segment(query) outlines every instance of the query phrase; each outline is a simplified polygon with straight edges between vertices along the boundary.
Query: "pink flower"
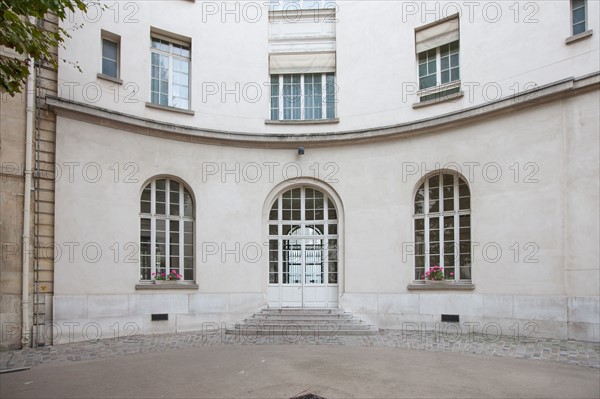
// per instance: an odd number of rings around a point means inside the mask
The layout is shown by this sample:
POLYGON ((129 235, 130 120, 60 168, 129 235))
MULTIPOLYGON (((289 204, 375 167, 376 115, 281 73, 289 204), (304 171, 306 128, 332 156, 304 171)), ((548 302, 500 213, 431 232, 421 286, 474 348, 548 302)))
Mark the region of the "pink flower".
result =
POLYGON ((421 279, 424 279, 426 277, 423 275, 422 274, 421 279))
POLYGON ((454 273, 452 272, 450 272, 450 276, 454 276, 454 273))

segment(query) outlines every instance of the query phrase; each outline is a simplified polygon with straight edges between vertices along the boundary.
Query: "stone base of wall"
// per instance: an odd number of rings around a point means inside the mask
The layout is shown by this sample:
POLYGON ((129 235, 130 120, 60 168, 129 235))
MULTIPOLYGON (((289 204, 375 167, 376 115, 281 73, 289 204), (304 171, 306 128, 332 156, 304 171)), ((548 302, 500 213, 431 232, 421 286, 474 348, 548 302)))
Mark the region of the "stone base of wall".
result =
POLYGON ((53 344, 60 344, 101 339, 125 339, 137 335, 197 331, 206 331, 210 333, 239 321, 267 306, 266 294, 258 293, 203 294, 154 293, 148 294, 99 295, 54 296, 54 322, 47 329, 45 333, 53 338, 53 344), (168 314, 168 320, 152 320, 152 314, 168 314))
POLYGON ((430 293, 414 294, 345 293, 341 298, 341 307, 384 329, 400 329, 412 332, 432 331, 453 334, 484 333, 482 334, 512 336, 519 339, 544 338, 571 339, 594 342, 600 342, 600 297, 537 296, 480 294, 454 294, 450 293, 434 294, 430 293), (450 323, 442 322, 442 315, 459 315, 459 323, 450 323))
MULTIPOLYGON (((345 293, 341 298, 341 307, 383 329, 397 329, 416 334, 460 334, 481 333, 492 337, 502 335, 524 340, 540 338, 570 339, 600 343, 600 297, 536 296, 473 294, 413 294, 385 294, 345 293), (441 315, 459 315, 459 322, 442 322, 441 315)), ((268 306, 265 293, 201 294, 159 294, 54 296, 54 323, 46 327, 45 334, 53 339, 54 344, 101 339, 123 339, 137 335, 197 331, 212 333, 217 329, 227 327, 268 306), (152 321, 152 314, 168 314, 168 320, 152 321)))

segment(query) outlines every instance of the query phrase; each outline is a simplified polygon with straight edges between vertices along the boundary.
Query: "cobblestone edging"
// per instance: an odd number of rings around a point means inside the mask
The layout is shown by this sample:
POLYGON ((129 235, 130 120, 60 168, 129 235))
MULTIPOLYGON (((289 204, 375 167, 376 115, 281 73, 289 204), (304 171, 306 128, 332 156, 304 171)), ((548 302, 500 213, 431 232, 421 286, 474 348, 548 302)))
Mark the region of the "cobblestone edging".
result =
POLYGON ((298 335, 254 336, 225 335, 224 330, 219 331, 132 336, 132 337, 72 343, 38 348, 0 352, 0 371, 18 368, 65 362, 72 362, 111 358, 132 354, 169 351, 223 345, 334 345, 364 347, 383 347, 442 352, 466 353, 540 361, 546 361, 593 368, 600 368, 600 344, 596 343, 554 339, 516 339, 512 337, 485 336, 478 334, 458 337, 430 332, 413 333, 397 330, 380 330, 379 334, 370 336, 339 336, 323 333, 317 336, 302 336, 298 335))

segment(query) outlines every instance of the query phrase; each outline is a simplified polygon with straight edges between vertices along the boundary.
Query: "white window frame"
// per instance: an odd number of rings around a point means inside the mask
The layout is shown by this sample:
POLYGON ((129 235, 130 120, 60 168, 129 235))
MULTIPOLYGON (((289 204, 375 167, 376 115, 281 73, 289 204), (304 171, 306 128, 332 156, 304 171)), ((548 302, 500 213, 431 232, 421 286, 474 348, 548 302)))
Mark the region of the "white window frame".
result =
POLYGON ((140 232, 140 281, 152 281, 154 275, 157 271, 156 240, 157 229, 156 224, 157 220, 165 220, 165 254, 163 255, 165 259, 165 270, 168 274, 171 270, 170 263, 171 259, 170 248, 170 221, 179 221, 179 240, 178 245, 180 262, 178 268, 179 272, 182 276, 182 281, 195 281, 195 222, 194 218, 195 212, 195 203, 191 192, 183 182, 177 179, 165 177, 159 177, 144 185, 140 196, 140 212, 139 214, 140 224, 139 228, 140 232), (150 255, 151 275, 150 279, 143 279, 142 273, 141 238, 141 219, 150 219, 151 224, 150 231, 150 255), (185 229, 184 222, 189 222, 192 226, 192 279, 185 279, 185 229), (156 214, 156 183, 160 180, 165 180, 165 214, 156 214), (175 182, 179 184, 179 215, 170 215, 170 204, 171 182, 175 182), (143 191, 150 185, 151 195, 151 204, 150 213, 143 213, 141 210, 142 197, 143 191), (185 216, 184 192, 187 191, 192 202, 192 216, 185 216))
POLYGON ((276 75, 278 78, 278 110, 278 119, 272 119, 274 109, 273 102, 274 96, 271 90, 270 113, 271 120, 286 121, 312 121, 331 120, 336 118, 336 99, 335 95, 336 87, 335 81, 336 77, 335 73, 330 72, 328 73, 286 74, 271 75, 271 83, 276 75), (306 119, 306 114, 305 101, 306 97, 305 88, 305 79, 306 75, 321 75, 321 118, 317 119, 316 118, 306 119), (284 119, 284 111, 288 109, 285 107, 284 82, 284 76, 300 76, 300 119, 284 119), (333 116, 329 118, 327 114, 328 108, 328 95, 332 95, 333 109, 333 116), (334 80, 332 87, 333 93, 328 93, 327 90, 328 86, 327 81, 327 75, 332 75, 334 80))
POLYGON ((150 67, 150 98, 149 102, 154 105, 172 107, 187 110, 191 110, 191 69, 192 65, 191 61, 192 57, 191 48, 191 43, 173 39, 159 34, 152 33, 150 41, 150 54, 154 53, 168 57, 169 61, 168 72, 168 104, 160 104, 160 90, 159 93, 159 102, 157 103, 152 101, 152 60, 150 67), (173 103, 172 92, 173 94, 173 72, 173 59, 177 59, 183 61, 187 61, 188 65, 188 82, 187 86, 188 92, 188 106, 184 107, 178 106, 173 103), (186 57, 179 55, 173 53, 173 45, 184 46, 188 47, 190 56, 186 57), (160 49, 152 47, 152 40, 158 40, 169 43, 169 51, 164 51, 160 49))
MULTIPOLYGON (((438 92, 449 90, 460 86, 461 79, 460 78, 461 65, 460 54, 460 40, 440 46, 435 48, 435 57, 436 65, 435 78, 436 80, 435 85, 425 88, 421 88, 420 83, 421 79, 420 70, 420 56, 423 52, 417 54, 417 72, 419 88, 418 95, 422 97, 438 92), (458 48, 457 52, 458 56, 458 64, 459 78, 442 84, 442 48, 456 42, 458 42, 458 48)), ((453 68, 451 66, 449 70, 450 72, 453 68)), ((424 53, 430 52, 429 50, 424 53)), ((451 57, 452 53, 448 56, 451 57)), ((451 78, 451 71, 450 76, 451 78)))
MULTIPOLYGON (((417 184, 412 203, 413 211, 413 233, 415 249, 415 255, 414 259, 415 263, 413 272, 416 273, 417 266, 416 259, 419 254, 416 251, 416 231, 415 224, 416 220, 420 219, 424 220, 424 273, 431 270, 434 265, 430 265, 430 220, 438 217, 439 225, 439 245, 440 249, 439 258, 439 265, 446 269, 444 262, 444 217, 454 216, 453 238, 454 248, 454 282, 470 282, 472 279, 461 279, 460 254, 460 216, 469 216, 470 221, 469 224, 470 233, 469 237, 470 249, 470 263, 469 268, 472 275, 472 265, 473 261, 472 244, 471 190, 465 178, 455 172, 446 171, 437 171, 428 175, 417 184), (443 180, 443 175, 450 175, 454 177, 453 194, 453 211, 441 211, 444 203, 443 180), (429 212, 429 184, 431 177, 439 176, 439 207, 437 212, 429 212), (466 184, 469 191, 469 209, 459 210, 460 198, 459 184, 461 180, 466 184), (415 208, 416 198, 419 188, 424 184, 423 213, 417 214, 415 208)), ((422 281, 423 279, 415 275, 415 281, 422 281)))
MULTIPOLYGON (((588 4, 587 0, 583 0, 583 5, 579 7, 575 8, 574 0, 570 0, 570 11, 571 29, 571 33, 573 36, 582 34, 586 32, 588 27, 588 4), (580 9, 578 8, 583 8, 584 10, 584 18, 582 22, 583 22, 584 28, 581 32, 575 33, 575 22, 573 19, 573 15, 575 10, 580 9)), ((577 23, 581 23, 581 21, 577 23)))
POLYGON ((120 79, 121 53, 121 37, 113 33, 103 30, 101 30, 101 56, 100 75, 113 79, 120 79), (112 60, 104 55, 104 41, 113 42, 116 46, 116 54, 117 60, 112 60), (109 75, 104 73, 103 62, 105 58, 112 61, 116 61, 116 76, 109 75))

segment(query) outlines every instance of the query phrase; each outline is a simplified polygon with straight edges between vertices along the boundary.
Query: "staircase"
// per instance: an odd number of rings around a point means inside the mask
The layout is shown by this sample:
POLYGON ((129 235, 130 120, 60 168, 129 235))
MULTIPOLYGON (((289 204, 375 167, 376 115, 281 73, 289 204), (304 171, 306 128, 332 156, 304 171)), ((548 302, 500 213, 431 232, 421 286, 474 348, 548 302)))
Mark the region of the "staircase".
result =
POLYGON ((280 335, 327 336, 332 337, 338 335, 374 335, 378 333, 377 327, 367 322, 353 317, 352 313, 337 309, 300 309, 284 308, 282 309, 266 309, 254 314, 240 323, 236 323, 234 327, 226 330, 226 334, 230 334, 250 336, 271 335, 280 335))

